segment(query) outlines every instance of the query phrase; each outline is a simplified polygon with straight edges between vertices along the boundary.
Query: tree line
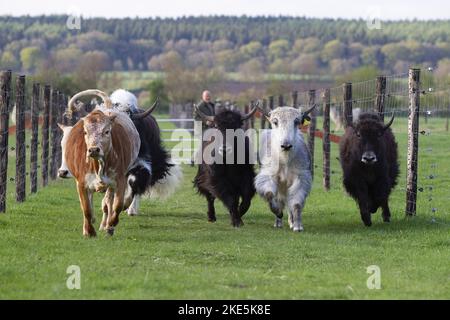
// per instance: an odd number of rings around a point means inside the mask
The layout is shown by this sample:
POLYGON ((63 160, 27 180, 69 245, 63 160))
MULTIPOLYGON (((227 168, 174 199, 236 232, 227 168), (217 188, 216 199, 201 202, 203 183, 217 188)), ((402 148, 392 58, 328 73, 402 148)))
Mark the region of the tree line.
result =
POLYGON ((305 74, 341 76, 361 67, 369 67, 389 74, 404 72, 411 65, 438 67, 438 73, 447 76, 450 71, 450 20, 422 21, 382 21, 380 30, 368 28, 365 20, 325 19, 298 17, 242 17, 220 16, 169 18, 128 18, 124 19, 82 18, 80 30, 70 30, 66 25, 67 15, 24 17, 0 16, 0 67, 36 74, 48 81, 54 79, 76 90, 96 84, 100 72, 107 70, 122 71, 134 70, 166 72, 168 67, 175 62, 177 70, 191 70, 205 76, 203 70, 213 70, 212 74, 234 73, 253 79, 267 73, 280 74, 305 74))

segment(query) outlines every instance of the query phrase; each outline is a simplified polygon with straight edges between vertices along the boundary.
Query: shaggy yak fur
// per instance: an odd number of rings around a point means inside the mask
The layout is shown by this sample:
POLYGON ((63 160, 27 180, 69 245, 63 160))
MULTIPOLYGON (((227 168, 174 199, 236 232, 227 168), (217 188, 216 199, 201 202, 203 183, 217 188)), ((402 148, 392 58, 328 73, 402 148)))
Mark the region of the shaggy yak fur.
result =
POLYGON ((397 144, 390 128, 394 118, 385 126, 379 116, 373 113, 363 113, 355 124, 347 128, 340 144, 340 160, 343 171, 343 183, 347 192, 355 199, 359 206, 361 218, 363 222, 366 226, 371 226, 371 214, 376 212, 380 206, 382 209, 382 217, 385 222, 389 222, 391 214, 388 204, 388 199, 392 190, 396 185, 399 172, 397 149, 397 144))

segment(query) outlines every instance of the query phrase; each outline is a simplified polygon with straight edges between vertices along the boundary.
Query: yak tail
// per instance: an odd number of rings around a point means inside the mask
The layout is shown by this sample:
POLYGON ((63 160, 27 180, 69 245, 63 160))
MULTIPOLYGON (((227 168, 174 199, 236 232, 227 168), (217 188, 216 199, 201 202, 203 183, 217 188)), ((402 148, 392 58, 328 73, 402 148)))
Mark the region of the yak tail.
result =
POLYGON ((163 199, 167 198, 172 195, 179 186, 183 178, 183 174, 181 168, 178 164, 170 163, 174 165, 172 165, 167 173, 165 177, 155 183, 147 192, 147 196, 151 199, 163 199))

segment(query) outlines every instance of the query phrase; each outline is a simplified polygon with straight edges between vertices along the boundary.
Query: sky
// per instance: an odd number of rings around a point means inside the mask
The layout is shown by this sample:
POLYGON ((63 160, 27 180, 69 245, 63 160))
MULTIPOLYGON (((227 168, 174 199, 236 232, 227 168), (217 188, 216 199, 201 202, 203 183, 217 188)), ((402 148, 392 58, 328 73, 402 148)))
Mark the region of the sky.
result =
POLYGON ((381 20, 418 19, 424 20, 429 19, 450 19, 450 0, 444 0, 339 0, 305 0, 177 0, 90 0, 0 0, 0 15, 15 15, 68 14, 76 13, 88 17, 157 17, 171 17, 209 15, 279 15, 336 18, 360 18, 377 17, 381 20))

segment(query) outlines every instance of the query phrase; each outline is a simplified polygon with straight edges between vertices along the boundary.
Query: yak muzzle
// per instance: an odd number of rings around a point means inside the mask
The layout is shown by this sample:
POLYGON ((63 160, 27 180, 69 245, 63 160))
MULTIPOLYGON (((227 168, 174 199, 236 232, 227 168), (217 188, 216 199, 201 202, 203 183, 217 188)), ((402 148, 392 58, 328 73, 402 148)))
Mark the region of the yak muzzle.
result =
POLYGON ((88 156, 92 158, 97 159, 101 157, 101 149, 98 147, 89 147, 87 151, 88 156))
POLYGON ((377 158, 374 152, 370 151, 368 152, 364 152, 362 156, 361 161, 366 164, 372 164, 377 162, 377 158))
POLYGON ((285 143, 281 145, 282 150, 284 151, 288 151, 292 148, 292 144, 286 143, 285 143))
POLYGON ((60 170, 62 169, 58 170, 58 177, 63 178, 68 178, 69 176, 69 171, 67 170, 60 170))

